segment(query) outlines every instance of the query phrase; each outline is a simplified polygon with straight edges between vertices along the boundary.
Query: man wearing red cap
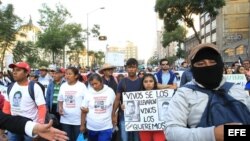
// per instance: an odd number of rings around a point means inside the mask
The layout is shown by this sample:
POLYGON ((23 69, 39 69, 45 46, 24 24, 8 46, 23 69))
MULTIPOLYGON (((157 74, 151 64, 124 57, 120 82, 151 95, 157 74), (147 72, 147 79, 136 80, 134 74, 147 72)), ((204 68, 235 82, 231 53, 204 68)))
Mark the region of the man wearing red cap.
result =
MULTIPOLYGON (((29 83, 28 78, 30 71, 30 66, 25 62, 18 62, 15 64, 10 64, 9 67, 13 69, 13 77, 16 82, 13 85, 7 96, 5 101, 4 104, 3 112, 7 114, 23 116, 33 120, 34 121, 40 123, 44 123, 45 119, 46 110, 45 101, 42 89, 41 88, 38 84, 34 84, 34 91, 35 103, 34 101, 31 97, 28 89, 28 85, 29 83)), ((32 139, 31 137, 14 134, 10 132, 8 132, 9 141, 21 141, 23 137, 25 141, 31 141, 32 139)))

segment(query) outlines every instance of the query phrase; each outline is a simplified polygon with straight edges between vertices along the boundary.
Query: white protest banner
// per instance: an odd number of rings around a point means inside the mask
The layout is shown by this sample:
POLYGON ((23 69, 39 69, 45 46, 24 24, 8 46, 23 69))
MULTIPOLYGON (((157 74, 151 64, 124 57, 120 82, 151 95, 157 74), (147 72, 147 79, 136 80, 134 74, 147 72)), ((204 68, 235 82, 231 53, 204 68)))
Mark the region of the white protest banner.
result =
POLYGON ((124 62, 125 56, 123 53, 119 53, 109 52, 105 54, 105 63, 108 63, 114 66, 124 66, 124 62))
POLYGON ((224 78, 225 77, 227 82, 231 82, 236 84, 237 85, 241 85, 244 89, 247 82, 246 76, 243 74, 224 74, 224 78))
POLYGON ((166 111, 168 107, 170 99, 171 99, 174 93, 174 89, 163 89, 161 90, 141 91, 127 92, 123 92, 123 103, 125 107, 124 111, 125 121, 125 130, 128 131, 134 131, 159 130, 163 130, 165 127, 165 122, 164 120, 166 116, 166 111))

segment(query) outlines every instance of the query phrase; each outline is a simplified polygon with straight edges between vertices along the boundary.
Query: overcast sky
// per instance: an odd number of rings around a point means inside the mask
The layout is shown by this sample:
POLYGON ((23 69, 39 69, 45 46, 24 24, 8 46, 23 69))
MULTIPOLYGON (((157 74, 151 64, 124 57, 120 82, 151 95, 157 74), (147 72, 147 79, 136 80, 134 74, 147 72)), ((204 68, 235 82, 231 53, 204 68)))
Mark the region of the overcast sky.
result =
POLYGON ((9 3, 13 4, 15 9, 15 13, 20 17, 26 22, 30 21, 29 20, 29 16, 31 16, 35 25, 39 25, 36 23, 40 18, 38 10, 41 6, 42 3, 46 3, 50 7, 54 9, 56 3, 60 3, 71 13, 73 17, 70 21, 81 23, 83 28, 86 28, 87 18, 87 13, 92 13, 89 16, 89 26, 95 24, 99 24, 101 27, 101 34, 107 36, 108 40, 102 42, 95 39, 90 40, 90 44, 91 49, 104 51, 106 45, 124 45, 128 41, 132 41, 138 48, 139 55, 139 59, 145 59, 149 58, 153 54, 153 50, 156 46, 156 30, 157 32, 156 23, 156 14, 154 11, 155 0, 2 0, 3 4, 9 3), (96 9, 102 7, 106 8, 102 10, 96 10, 95 12, 91 12, 96 9))

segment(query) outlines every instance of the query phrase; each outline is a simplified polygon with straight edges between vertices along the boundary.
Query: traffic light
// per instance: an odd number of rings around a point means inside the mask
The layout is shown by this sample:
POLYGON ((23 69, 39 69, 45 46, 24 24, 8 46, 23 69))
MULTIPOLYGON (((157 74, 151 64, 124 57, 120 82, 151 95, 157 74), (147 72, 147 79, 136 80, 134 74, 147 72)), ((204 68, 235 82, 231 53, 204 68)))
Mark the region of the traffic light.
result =
POLYGON ((102 41, 108 40, 107 39, 107 37, 105 36, 99 36, 98 39, 102 41))

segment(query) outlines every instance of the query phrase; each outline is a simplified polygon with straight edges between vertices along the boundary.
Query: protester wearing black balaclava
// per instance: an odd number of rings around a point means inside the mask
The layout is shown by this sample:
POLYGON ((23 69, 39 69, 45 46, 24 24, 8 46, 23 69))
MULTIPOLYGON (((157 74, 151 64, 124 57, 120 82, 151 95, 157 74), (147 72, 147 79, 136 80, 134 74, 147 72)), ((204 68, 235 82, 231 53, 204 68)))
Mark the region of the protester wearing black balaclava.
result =
POLYGON ((219 87, 223 77, 223 72, 224 64, 220 55, 218 51, 213 44, 203 44, 203 46, 196 50, 191 53, 192 56, 191 61, 191 70, 193 74, 193 76, 196 82, 197 82, 203 86, 208 89, 214 89, 218 87, 219 87), (195 67, 194 64, 200 61, 205 60, 203 59, 212 60, 216 62, 216 63, 212 65, 209 66, 209 65, 201 67, 195 67))

